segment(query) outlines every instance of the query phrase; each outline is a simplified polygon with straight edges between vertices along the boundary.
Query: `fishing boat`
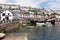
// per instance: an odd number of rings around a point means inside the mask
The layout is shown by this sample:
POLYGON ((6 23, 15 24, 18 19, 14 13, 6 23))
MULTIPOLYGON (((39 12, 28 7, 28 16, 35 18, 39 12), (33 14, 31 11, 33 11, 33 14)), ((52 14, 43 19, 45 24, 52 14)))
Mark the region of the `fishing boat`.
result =
POLYGON ((55 25, 55 18, 51 18, 53 19, 48 19, 47 21, 39 22, 36 23, 37 26, 51 26, 55 25))

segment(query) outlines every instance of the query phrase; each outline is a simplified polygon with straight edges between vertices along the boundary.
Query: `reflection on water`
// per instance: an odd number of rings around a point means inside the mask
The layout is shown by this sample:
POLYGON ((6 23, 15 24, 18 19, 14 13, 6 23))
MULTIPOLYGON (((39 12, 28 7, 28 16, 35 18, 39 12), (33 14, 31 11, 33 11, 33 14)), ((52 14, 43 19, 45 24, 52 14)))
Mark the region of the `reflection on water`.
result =
POLYGON ((10 35, 18 36, 21 35, 19 36, 24 35, 25 32, 27 35, 28 40, 60 40, 60 27, 59 26, 55 26, 51 27, 53 26, 49 27, 45 26, 47 27, 37 27, 34 29, 27 29, 26 27, 22 28, 19 28, 12 31, 9 32, 11 33, 7 33, 7 36, 12 36, 10 35))

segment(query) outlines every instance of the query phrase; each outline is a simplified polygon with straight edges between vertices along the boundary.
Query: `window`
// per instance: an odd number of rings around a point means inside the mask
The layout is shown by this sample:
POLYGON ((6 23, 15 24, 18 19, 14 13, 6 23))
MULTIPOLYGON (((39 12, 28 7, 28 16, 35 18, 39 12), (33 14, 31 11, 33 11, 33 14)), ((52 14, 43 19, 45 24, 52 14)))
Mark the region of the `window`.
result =
POLYGON ((2 16, 5 16, 5 13, 2 13, 2 16))
POLYGON ((9 16, 11 16, 9 12, 8 15, 9 16))
POLYGON ((7 14, 10 15, 10 13, 7 14))

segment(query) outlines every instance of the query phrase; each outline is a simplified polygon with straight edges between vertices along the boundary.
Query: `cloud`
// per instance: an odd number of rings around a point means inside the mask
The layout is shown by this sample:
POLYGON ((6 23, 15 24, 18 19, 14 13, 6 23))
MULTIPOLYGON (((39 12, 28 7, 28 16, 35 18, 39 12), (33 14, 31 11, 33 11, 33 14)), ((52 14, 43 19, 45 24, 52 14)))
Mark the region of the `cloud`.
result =
POLYGON ((18 4, 22 6, 34 7, 39 8, 45 7, 47 9, 60 9, 60 0, 0 0, 0 4, 18 4))
POLYGON ((7 2, 7 0, 0 0, 0 4, 8 3, 7 2))
POLYGON ((25 6, 36 7, 40 7, 38 5, 43 2, 48 1, 46 0, 17 0, 16 3, 22 5, 20 6, 25 6))
POLYGON ((46 0, 0 0, 0 4, 18 4, 22 6, 26 6, 33 7, 38 7, 36 8, 40 7, 37 5, 43 2, 48 1, 46 0))
POLYGON ((52 0, 48 3, 47 4, 48 9, 55 9, 60 10, 60 0, 52 0))

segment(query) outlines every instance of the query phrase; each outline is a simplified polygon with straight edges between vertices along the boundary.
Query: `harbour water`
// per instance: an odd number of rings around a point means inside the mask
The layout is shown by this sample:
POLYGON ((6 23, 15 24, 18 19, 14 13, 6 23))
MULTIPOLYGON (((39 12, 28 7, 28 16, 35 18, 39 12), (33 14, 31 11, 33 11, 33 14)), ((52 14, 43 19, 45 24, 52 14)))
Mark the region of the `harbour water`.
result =
MULTIPOLYGON (((17 37, 21 36, 22 38, 22 35, 27 35, 27 40, 60 40, 60 26, 51 26, 47 27, 49 26, 43 27, 44 26, 40 27, 32 28, 31 29, 26 27, 22 28, 13 29, 15 30, 11 31, 11 30, 6 33, 7 35, 7 37, 12 37, 10 36, 14 37, 15 35, 15 37, 19 36, 17 37)), ((12 40, 12 39, 11 38, 11 40, 12 40)), ((17 38, 17 40, 18 40, 18 39, 17 38)), ((19 38, 19 40, 20 40, 20 39, 19 38)))

